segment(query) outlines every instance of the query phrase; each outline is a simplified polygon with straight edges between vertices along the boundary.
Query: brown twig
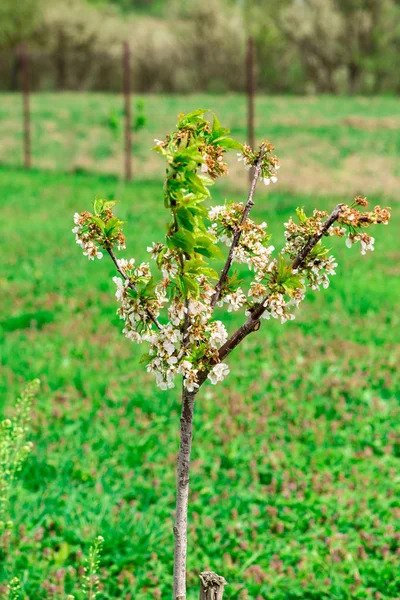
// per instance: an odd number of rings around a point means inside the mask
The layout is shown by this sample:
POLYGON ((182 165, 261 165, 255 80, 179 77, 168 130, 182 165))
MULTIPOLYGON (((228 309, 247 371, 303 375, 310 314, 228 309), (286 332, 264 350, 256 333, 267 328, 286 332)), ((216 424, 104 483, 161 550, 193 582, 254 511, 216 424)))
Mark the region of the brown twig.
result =
POLYGON ((293 270, 297 269, 300 267, 311 250, 322 238, 331 226, 338 218, 342 208, 343 204, 338 204, 332 212, 324 223, 319 233, 311 238, 310 239, 299 253, 293 262, 292 266, 293 270))
POLYGON ((214 308, 220 297, 223 286, 227 279, 229 271, 233 261, 234 252, 238 245, 242 232, 242 228, 247 219, 251 209, 254 205, 254 201, 253 199, 255 190, 261 171, 261 167, 265 149, 265 144, 262 144, 260 148, 260 154, 254 169, 254 173, 247 201, 240 223, 234 231, 232 242, 226 262, 220 276, 219 280, 216 285, 214 294, 211 300, 211 307, 214 308))
MULTIPOLYGON (((119 273, 125 281, 128 281, 128 286, 132 289, 137 292, 136 286, 131 282, 120 267, 117 259, 112 249, 107 247, 107 251, 115 265, 119 273)), ((159 330, 161 329, 161 326, 157 319, 151 312, 147 307, 146 312, 151 321, 152 321, 159 330)))

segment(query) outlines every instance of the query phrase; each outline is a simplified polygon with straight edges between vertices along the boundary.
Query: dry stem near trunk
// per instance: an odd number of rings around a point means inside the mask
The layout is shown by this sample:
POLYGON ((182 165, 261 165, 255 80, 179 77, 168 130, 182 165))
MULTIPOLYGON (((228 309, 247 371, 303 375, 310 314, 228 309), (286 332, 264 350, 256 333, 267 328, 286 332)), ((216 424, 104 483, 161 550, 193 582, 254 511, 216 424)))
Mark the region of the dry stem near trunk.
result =
POLYGON ((222 600, 224 591, 224 587, 227 583, 225 579, 213 572, 202 572, 200 575, 201 584, 200 591, 200 600, 222 600))
POLYGON ((176 516, 174 530, 175 541, 174 552, 174 600, 186 600, 186 565, 187 543, 187 523, 189 488, 189 480, 190 460, 192 441, 192 424, 194 408, 195 393, 183 389, 182 396, 182 410, 180 422, 180 445, 178 458, 177 473, 176 516))

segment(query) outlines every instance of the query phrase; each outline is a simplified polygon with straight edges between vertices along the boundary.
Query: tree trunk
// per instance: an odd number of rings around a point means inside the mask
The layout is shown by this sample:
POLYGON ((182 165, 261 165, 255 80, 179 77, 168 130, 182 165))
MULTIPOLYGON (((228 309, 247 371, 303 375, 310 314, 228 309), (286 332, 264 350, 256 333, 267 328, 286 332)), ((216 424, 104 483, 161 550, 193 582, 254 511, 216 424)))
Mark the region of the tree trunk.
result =
POLYGON ((200 593, 200 600, 222 600, 224 591, 224 587, 227 583, 225 579, 213 572, 202 572, 200 575, 201 584, 200 593))
POLYGON ((190 459, 192 440, 192 424, 194 408, 195 392, 189 392, 183 388, 182 397, 182 410, 180 422, 180 444, 177 468, 176 519, 174 529, 175 542, 174 551, 174 600, 186 600, 186 566, 187 544, 187 521, 189 489, 189 481, 190 459))

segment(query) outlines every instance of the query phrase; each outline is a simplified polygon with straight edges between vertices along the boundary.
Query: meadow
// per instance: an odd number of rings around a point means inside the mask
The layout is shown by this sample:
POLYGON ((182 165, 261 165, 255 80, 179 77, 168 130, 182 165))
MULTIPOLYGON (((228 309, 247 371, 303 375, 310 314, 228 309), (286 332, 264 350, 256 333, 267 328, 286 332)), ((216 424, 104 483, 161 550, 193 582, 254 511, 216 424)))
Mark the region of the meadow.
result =
MULTIPOLYGON (((293 323, 266 322, 230 357, 231 377, 217 387, 206 384, 196 404, 189 533, 189 599, 198 598, 198 572, 210 567, 228 580, 227 600, 364 599, 400 599, 400 550, 399 315, 396 304, 399 294, 398 198, 400 142, 400 105, 395 98, 261 98, 257 99, 257 137, 266 136, 275 146, 282 165, 280 182, 274 188, 259 187, 254 214, 267 221, 276 247, 283 243, 283 224, 298 206, 329 208, 359 192, 369 194, 370 203, 393 206, 392 224, 376 229, 376 252, 361 257, 358 248, 347 249, 343 240, 331 241, 339 266, 329 289, 310 294, 293 323)), ((141 350, 122 337, 114 296, 113 265, 104 259, 89 264, 74 242, 72 214, 87 209, 95 195, 121 200, 117 213, 126 221, 127 255, 145 260, 147 246, 164 236, 166 215, 162 197, 163 161, 150 151, 155 136, 161 138, 173 128, 178 111, 203 106, 212 108, 238 139, 245 140, 245 99, 239 96, 144 97, 147 124, 134 138, 135 181, 126 185, 118 175, 122 166, 120 112, 121 99, 112 95, 44 94, 33 96, 33 171, 20 170, 21 134, 19 97, 4 93, 0 98, 0 135, 1 251, 0 382, 1 414, 9 415, 22 383, 39 376, 43 385, 34 409, 32 438, 35 446, 16 488, 12 509, 15 528, 0 540, 0 584, 17 574, 22 580, 25 598, 62 600, 77 587, 87 551, 96 534, 105 537, 101 571, 101 600, 170 598, 173 538, 172 534, 179 413, 179 390, 159 391, 140 363, 141 350)), ((243 200, 248 183, 240 164, 232 160, 231 177, 213 187, 213 201, 243 200)), ((233 328, 240 320, 233 314, 226 326, 233 328)))

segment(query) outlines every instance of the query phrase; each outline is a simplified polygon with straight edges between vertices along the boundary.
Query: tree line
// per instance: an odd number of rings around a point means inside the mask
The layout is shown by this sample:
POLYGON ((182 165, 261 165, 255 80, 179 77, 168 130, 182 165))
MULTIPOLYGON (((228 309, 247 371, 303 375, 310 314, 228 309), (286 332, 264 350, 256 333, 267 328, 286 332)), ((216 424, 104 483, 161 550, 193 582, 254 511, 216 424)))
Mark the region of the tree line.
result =
POLYGON ((294 93, 371 94, 399 92, 400 0, 204 0, 200 3, 194 0, 51 0, 3 0, 0 4, 0 89, 17 89, 20 85, 20 48, 23 41, 29 44, 32 86, 37 90, 68 89, 116 91, 121 89, 122 71, 122 42, 128 39, 132 50, 132 79, 134 89, 139 92, 187 93, 192 91, 223 92, 244 90, 246 83, 245 65, 246 39, 253 35, 257 60, 257 90, 269 93, 294 93))

